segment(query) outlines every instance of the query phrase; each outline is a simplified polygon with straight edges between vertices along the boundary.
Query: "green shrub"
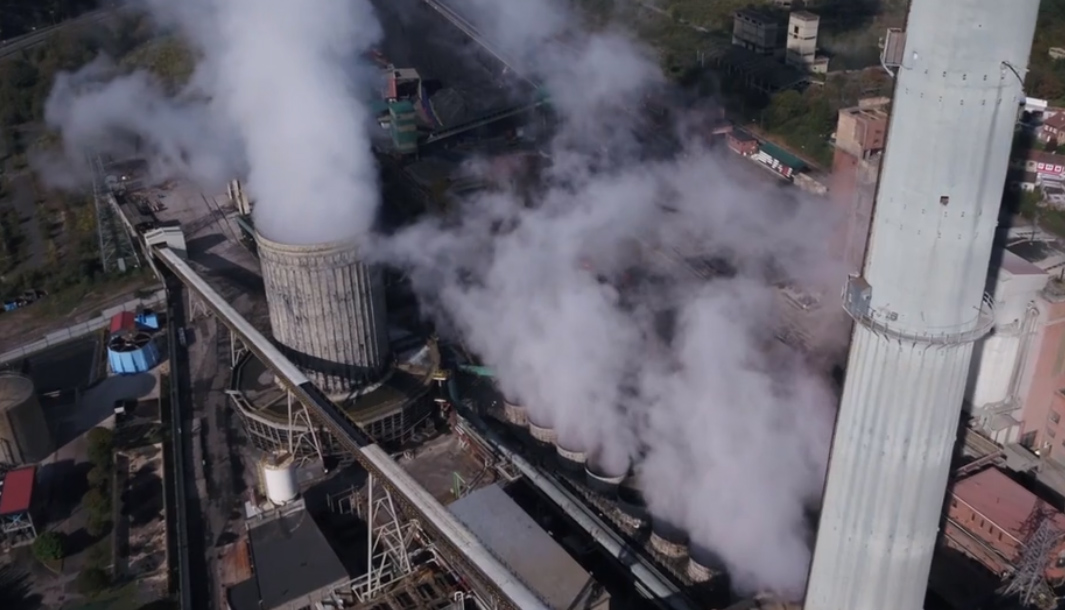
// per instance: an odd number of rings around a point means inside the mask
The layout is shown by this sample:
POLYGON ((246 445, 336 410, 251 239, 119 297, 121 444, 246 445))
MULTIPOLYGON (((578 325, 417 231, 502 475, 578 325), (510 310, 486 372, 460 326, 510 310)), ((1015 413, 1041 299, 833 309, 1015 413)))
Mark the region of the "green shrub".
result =
POLYGON ((85 595, 95 595, 107 590, 111 583, 111 577, 104 569, 94 566, 90 566, 82 570, 75 579, 75 585, 78 591, 85 595))
POLYGON ((82 502, 86 510, 91 514, 110 514, 111 508, 111 495, 104 490, 93 488, 88 491, 83 498, 82 502))
POLYGON ((64 537, 60 534, 56 532, 44 532, 35 539, 32 546, 32 552, 37 559, 43 562, 54 562, 63 558, 65 554, 64 543, 64 537))
POLYGON ((90 487, 102 491, 106 491, 110 489, 111 477, 111 470, 96 464, 88 473, 87 478, 90 487))
POLYGON ((88 450, 88 455, 91 462, 96 466, 109 468, 112 462, 113 456, 114 439, 112 430, 100 427, 96 427, 87 432, 88 450))

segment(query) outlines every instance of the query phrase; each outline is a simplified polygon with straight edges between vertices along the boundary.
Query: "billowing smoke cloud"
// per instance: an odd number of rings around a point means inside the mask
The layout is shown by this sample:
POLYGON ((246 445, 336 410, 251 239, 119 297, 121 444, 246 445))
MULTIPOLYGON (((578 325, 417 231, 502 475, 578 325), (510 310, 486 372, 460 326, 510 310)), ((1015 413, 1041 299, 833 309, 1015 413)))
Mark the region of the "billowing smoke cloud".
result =
POLYGON ((505 395, 526 405, 531 420, 556 427, 561 445, 594 453, 602 468, 616 472, 635 460, 653 513, 690 531, 693 543, 717 553, 741 591, 769 590, 788 597, 801 596, 810 557, 808 513, 820 497, 836 400, 822 371, 813 369, 806 357, 774 339, 781 325, 778 283, 785 278, 812 291, 837 290, 843 276, 824 248, 833 222, 818 204, 757 181, 738 182, 715 154, 690 141, 679 158, 651 161, 632 112, 647 93, 663 87, 661 74, 647 53, 621 33, 573 35, 574 16, 554 0, 511 2, 453 0, 516 67, 545 84, 561 122, 547 151, 552 161, 534 195, 509 189, 468 199, 454 223, 424 222, 388 242, 383 256, 408 268, 415 283, 472 349, 496 372, 505 395), (671 250, 723 257, 736 269, 708 282, 694 279, 679 263, 655 264, 671 250))
POLYGON ((149 2, 152 14, 165 24, 176 27, 198 48, 202 59, 187 90, 172 99, 145 73, 116 77, 98 62, 76 73, 60 76, 45 109, 48 123, 62 132, 68 157, 78 158, 83 151, 114 152, 122 134, 136 134, 140 151, 147 154, 157 172, 190 176, 210 188, 235 175, 248 174, 248 190, 255 199, 256 228, 272 239, 295 244, 346 239, 369 232, 374 221, 378 199, 376 169, 366 130, 371 118, 360 98, 362 78, 356 56, 376 41, 381 32, 368 1, 196 0, 182 3, 149 2))
MULTIPOLYGON (((546 85, 560 124, 544 152, 550 160, 535 188, 502 188, 468 197, 450 219, 427 219, 394 235, 377 239, 370 256, 405 269, 441 328, 452 331, 495 370, 504 393, 527 405, 532 420, 557 428, 561 444, 589 452, 604 471, 619 472, 636 462, 653 513, 685 527, 696 544, 716 551, 742 591, 767 590, 794 597, 801 593, 810 556, 805 512, 820 497, 835 401, 822 373, 773 337, 780 326, 777 284, 785 278, 813 290, 837 290, 842 278, 823 250, 833 222, 817 204, 758 181, 739 182, 717 154, 686 141, 682 155, 653 156, 632 112, 646 95, 666 86, 652 56, 622 32, 575 32, 576 18, 558 0, 466 0, 466 15, 479 15, 478 28, 506 53, 514 68, 546 85), (695 252, 700 260, 726 260, 731 269, 708 282, 668 259, 695 252)), ((351 86, 360 80, 344 60, 379 35, 366 3, 358 1, 200 0, 162 5, 156 15, 182 28, 202 50, 203 60, 188 91, 171 100, 142 76, 101 82, 89 69, 60 81, 49 107, 49 119, 63 130, 68 146, 101 145, 101 136, 125 130, 146 141, 162 166, 197 178, 246 166, 256 200, 256 224, 270 237, 294 242, 325 241, 366 232, 377 208, 376 183, 365 130, 367 116, 351 86), (137 93, 141 105, 107 106, 122 91, 137 93)))

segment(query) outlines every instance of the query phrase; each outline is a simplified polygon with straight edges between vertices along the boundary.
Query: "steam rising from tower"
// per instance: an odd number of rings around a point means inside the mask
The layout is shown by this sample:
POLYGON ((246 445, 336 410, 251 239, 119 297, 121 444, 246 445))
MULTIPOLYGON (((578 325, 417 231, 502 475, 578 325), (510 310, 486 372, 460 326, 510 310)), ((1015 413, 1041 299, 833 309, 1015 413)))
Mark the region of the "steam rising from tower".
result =
MULTIPOLYGON (((697 142, 676 138, 687 154, 661 157, 647 143, 638 112, 647 93, 666 89, 653 54, 620 31, 582 32, 567 0, 469 0, 480 29, 514 58, 514 67, 546 84, 559 129, 542 151, 551 161, 531 191, 505 187, 464 197, 446 223, 432 217, 389 237, 369 235, 379 198, 360 100, 347 90, 359 74, 350 55, 378 34, 367 2, 326 0, 193 0, 158 3, 158 16, 173 19, 199 46, 204 58, 186 95, 167 99, 154 87, 136 87, 141 104, 123 102, 125 76, 96 87, 90 100, 75 87, 58 87, 50 104, 63 135, 100 134, 100 129, 76 129, 102 114, 111 126, 151 136, 163 167, 198 179, 219 174, 218 162, 238 157, 248 175, 274 332, 292 356, 326 391, 347 391, 370 381, 387 360, 378 280, 359 261, 402 265, 439 329, 469 346, 497 374, 505 395, 524 408, 525 423, 553 454, 568 458, 568 467, 619 499, 633 521, 657 520, 657 546, 675 553, 685 539, 716 557, 694 556, 697 568, 721 560, 740 589, 801 593, 810 556, 804 511, 821 490, 835 396, 804 356, 776 342, 778 281, 784 277, 807 288, 838 287, 839 277, 823 246, 833 224, 824 207, 769 183, 736 183, 734 168, 697 142), (694 244, 700 260, 720 254, 734 263, 734 272, 696 280, 679 265, 654 265, 655 249, 694 244), (662 339, 653 322, 664 311, 676 319, 672 339, 662 339), (223 139, 180 137, 206 121, 229 128, 193 130, 223 139), (622 479, 636 464, 639 485, 622 479), (632 267, 641 272, 633 283, 622 279, 632 267)), ((417 0, 381 0, 381 8, 413 6, 417 0)))
POLYGON ((923 604, 973 344, 990 329, 991 319, 982 299, 1019 104, 1040 0, 912 0, 903 61, 899 70, 869 249, 862 276, 851 279, 844 303, 856 321, 805 606, 809 610, 919 610, 923 604))

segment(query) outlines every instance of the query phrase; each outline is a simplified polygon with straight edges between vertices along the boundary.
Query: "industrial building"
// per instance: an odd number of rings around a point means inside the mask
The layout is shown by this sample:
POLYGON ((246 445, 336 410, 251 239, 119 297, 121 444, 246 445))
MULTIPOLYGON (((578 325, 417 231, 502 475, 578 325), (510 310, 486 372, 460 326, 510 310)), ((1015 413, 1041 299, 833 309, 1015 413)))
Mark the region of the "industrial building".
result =
POLYGON ((877 183, 887 132, 888 115, 887 108, 890 101, 886 98, 870 98, 859 102, 858 106, 839 110, 829 192, 830 201, 844 211, 842 215, 843 221, 836 234, 835 250, 851 272, 859 272, 864 257, 870 226, 877 183))
POLYGON ((785 60, 788 65, 815 73, 823 74, 827 73, 829 61, 827 57, 817 55, 817 44, 820 19, 817 15, 807 11, 796 11, 790 13, 787 28, 787 34, 785 60))
POLYGON ((573 608, 588 610, 607 610, 610 606, 610 597, 598 586, 588 586, 595 581, 578 563, 496 483, 476 490, 450 504, 447 508, 477 536, 488 549, 525 581, 526 585, 540 596, 551 610, 567 610, 573 608))
POLYGON ((37 533, 33 518, 37 470, 37 466, 26 466, 5 472, 0 479, 0 536, 5 547, 13 547, 31 543, 36 538, 37 533))
POLYGON ((318 603, 329 599, 333 590, 349 581, 351 577, 313 518, 306 510, 303 502, 299 501, 255 516, 248 521, 247 528, 253 577, 228 589, 227 600, 229 610, 298 610, 315 607, 318 603))
POLYGON ((1056 586, 1065 581, 1065 539, 1060 538, 1065 531, 1065 514, 1039 498, 999 469, 991 467, 961 479, 954 484, 950 493, 943 542, 983 565, 994 575, 1009 576, 1029 567, 1023 565, 1026 555, 1034 552, 1040 556, 1038 565, 1049 584, 1056 586), (1055 533, 1041 549, 1031 548, 1033 544, 1041 544, 1034 536, 1041 527, 1051 527, 1055 533))
POLYGON ((28 377, 16 373, 4 372, 0 374, 0 464, 10 467, 36 463, 48 456, 54 449, 54 441, 32 380, 28 377))
MULTIPOLYGON (((514 466, 538 492, 556 504, 608 553, 629 567, 634 577, 646 586, 655 586, 654 595, 660 599, 671 599, 682 607, 723 607, 730 602, 728 578, 720 561, 711 550, 690 544, 686 532, 651 512, 639 486, 638 466, 613 472, 602 467, 597 451, 565 447, 559 440, 559 431, 543 422, 531 420, 525 407, 500 395, 489 370, 477 366, 460 365, 446 383, 451 401, 458 409, 457 433, 489 463, 503 458, 514 466)), ((502 489, 486 486, 451 504, 449 508, 504 562, 552 607, 575 595, 583 578, 563 577, 550 540, 532 529, 527 517, 519 516, 502 489), (502 524, 515 524, 523 531, 529 522, 529 533, 510 534, 500 531, 502 524), (532 561, 547 556, 550 560, 532 561)), ((581 603, 600 608, 598 598, 584 599, 581 603)))
POLYGON ((763 56, 779 56, 784 52, 780 45, 783 40, 781 18, 779 14, 751 7, 746 7, 737 11, 734 15, 732 39, 732 44, 763 56))

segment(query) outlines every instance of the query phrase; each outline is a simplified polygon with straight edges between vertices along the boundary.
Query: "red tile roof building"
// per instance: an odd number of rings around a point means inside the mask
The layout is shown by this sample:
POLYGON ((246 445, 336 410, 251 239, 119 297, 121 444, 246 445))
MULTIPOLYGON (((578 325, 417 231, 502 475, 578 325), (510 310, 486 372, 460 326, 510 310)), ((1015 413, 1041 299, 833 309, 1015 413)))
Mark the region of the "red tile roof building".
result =
MULTIPOLYGON (((982 564, 995 574, 1004 575, 1011 572, 1023 549, 1036 515, 1047 514, 1059 532, 1065 533, 1065 515, 1055 509, 1001 471, 996 468, 988 468, 957 482, 953 488, 947 513, 948 518, 945 529, 945 538, 947 545, 967 555, 982 564)), ((1065 540, 1051 555, 1047 575, 1054 582, 1065 580, 1065 564, 1059 559, 1065 551, 1065 540)))
POLYGON ((1046 119, 1040 127, 1037 136, 1040 141, 1045 142, 1052 140, 1060 142, 1065 138, 1065 111, 1059 110, 1054 114, 1046 119))
POLYGON ((28 512, 31 507, 36 478, 36 466, 31 466, 11 470, 4 476, 0 490, 0 516, 16 515, 28 512))

